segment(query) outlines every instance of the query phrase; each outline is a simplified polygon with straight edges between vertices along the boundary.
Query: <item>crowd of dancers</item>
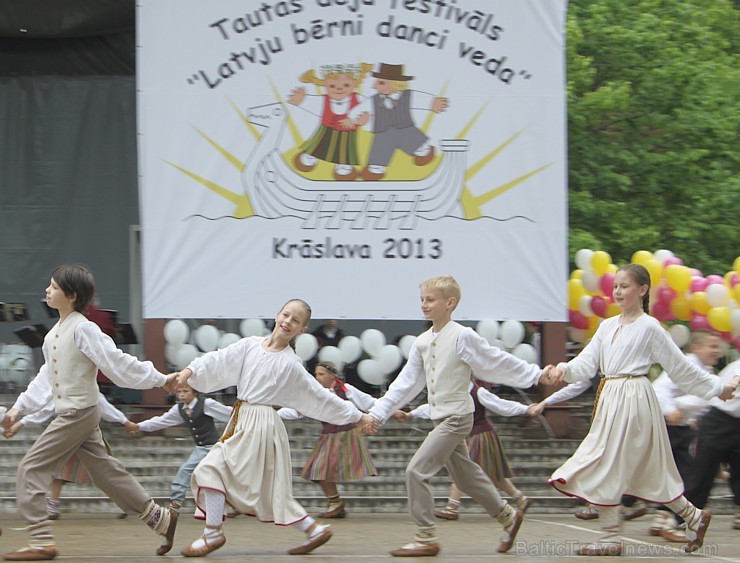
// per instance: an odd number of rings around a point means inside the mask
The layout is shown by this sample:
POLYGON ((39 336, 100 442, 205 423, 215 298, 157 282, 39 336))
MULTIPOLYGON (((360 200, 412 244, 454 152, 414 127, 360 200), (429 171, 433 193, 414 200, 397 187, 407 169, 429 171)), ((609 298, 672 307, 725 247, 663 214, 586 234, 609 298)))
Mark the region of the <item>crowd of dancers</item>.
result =
MULTIPOLYGON (((184 557, 202 557, 225 545, 224 517, 230 512, 255 516, 262 521, 296 528, 304 537, 288 554, 308 554, 332 539, 331 525, 321 521, 345 516, 347 509, 336 485, 378 474, 362 434, 375 434, 388 419, 428 418, 433 426, 406 467, 407 504, 417 530, 409 542, 390 552, 395 557, 435 556, 441 549, 436 527, 437 519, 457 520, 463 492, 479 504, 502 526, 497 552, 510 551, 532 501, 516 488, 502 445, 485 411, 507 416, 540 414, 547 406, 582 393, 597 374, 601 377, 590 431, 573 455, 548 480, 554 489, 589 503, 588 515, 599 519, 602 534, 598 541, 578 548, 579 555, 619 555, 622 551, 621 504, 626 497, 659 506, 652 528, 693 552, 702 546, 712 517, 705 507, 719 464, 727 462, 736 505, 740 507, 739 398, 734 395, 740 379, 740 364, 731 364, 718 377, 707 370, 718 358, 703 349, 716 347, 711 335, 695 337, 689 357, 683 354, 657 320, 648 315, 650 276, 643 266, 629 264, 616 272, 613 297, 622 314, 604 320, 580 354, 569 362, 539 368, 491 345, 473 330, 451 320, 462 290, 452 276, 439 276, 420 283, 421 311, 432 326, 415 340, 406 363, 383 397, 375 398, 344 382, 335 364, 320 362, 311 377, 290 344, 308 329, 312 311, 307 302, 292 298, 279 309, 271 335, 247 338, 195 359, 186 369, 168 375, 118 349, 113 341, 82 314, 95 293, 93 274, 77 264, 55 268, 46 291, 46 303, 59 312, 59 320, 44 338, 44 365, 13 406, 0 414, 0 424, 9 437, 27 423, 38 423, 56 414, 19 464, 16 491, 19 514, 27 522, 28 544, 4 555, 5 560, 51 560, 58 555, 53 528, 59 509, 58 483, 89 478, 127 514, 135 514, 164 541, 155 551, 161 556, 172 550, 180 510, 188 489, 192 488, 197 518, 205 521, 203 532, 180 551, 184 557), (123 424, 130 433, 148 432, 179 424, 187 426, 195 447, 173 480, 170 505, 160 507, 112 454, 98 427, 101 417, 123 424), (322 421, 322 434, 301 475, 319 484, 327 499, 327 509, 314 519, 293 496, 289 440, 283 420, 306 417, 322 421), (178 404, 163 415, 135 424, 106 402, 95 383, 98 368, 117 385, 137 389, 160 387, 178 395, 178 404), (527 406, 495 396, 486 387, 492 385, 523 388, 563 382, 568 385, 541 403, 527 406), (446 507, 436 510, 430 480, 444 467, 453 482, 446 507), (236 386, 236 403, 230 408, 201 395, 236 386), (428 403, 409 412, 401 410, 426 389, 428 403), (696 442, 702 470, 691 470, 689 444, 696 442), (666 370, 653 385, 647 375, 654 363, 666 370), (217 432, 215 422, 227 423, 224 433, 217 432)), ((734 526, 740 529, 740 512, 734 526)))

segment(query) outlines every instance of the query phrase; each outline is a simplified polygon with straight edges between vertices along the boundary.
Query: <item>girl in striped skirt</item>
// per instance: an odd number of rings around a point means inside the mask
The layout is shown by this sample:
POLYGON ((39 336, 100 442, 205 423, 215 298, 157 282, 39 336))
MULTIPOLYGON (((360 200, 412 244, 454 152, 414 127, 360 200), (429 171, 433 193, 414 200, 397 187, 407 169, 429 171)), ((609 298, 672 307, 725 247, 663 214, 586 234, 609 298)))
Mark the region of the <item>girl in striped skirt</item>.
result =
MULTIPOLYGON (((345 504, 338 493, 337 484, 377 475, 377 471, 363 438, 356 424, 336 425, 322 422, 322 433, 318 442, 302 470, 301 476, 305 479, 318 483, 327 497, 328 507, 326 511, 316 516, 320 518, 342 518, 346 516, 345 504)), ((331 362, 320 362, 315 369, 315 377, 320 384, 344 400, 348 400, 364 412, 374 404, 375 398, 348 384, 344 383, 335 364, 331 362)), ((300 418, 301 415, 292 409, 284 408, 277 412, 285 420, 300 418)))

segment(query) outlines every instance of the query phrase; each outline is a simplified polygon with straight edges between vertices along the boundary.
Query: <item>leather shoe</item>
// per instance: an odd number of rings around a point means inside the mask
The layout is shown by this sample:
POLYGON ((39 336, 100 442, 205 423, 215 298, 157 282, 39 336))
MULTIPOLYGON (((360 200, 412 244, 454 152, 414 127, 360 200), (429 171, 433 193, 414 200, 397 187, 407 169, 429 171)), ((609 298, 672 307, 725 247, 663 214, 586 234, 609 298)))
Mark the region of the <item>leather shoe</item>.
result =
POLYGON ((692 540, 683 548, 686 553, 692 553, 698 550, 703 545, 703 541, 707 530, 711 520, 711 512, 702 509, 701 512, 699 523, 695 531, 696 537, 692 540))
POLYGON ((328 527, 314 537, 310 537, 306 542, 288 551, 288 554, 293 555, 301 555, 306 554, 326 543, 332 536, 332 532, 328 527))
POLYGON ((432 161, 435 155, 435 151, 434 147, 429 147, 429 151, 425 155, 421 156, 414 156, 414 162, 416 166, 424 166, 432 161))
POLYGON ((416 541, 399 548, 392 551, 389 553, 395 557, 413 557, 436 556, 440 551, 440 545, 435 542, 416 542, 416 541))
POLYGON ((178 513, 176 510, 169 508, 170 518, 170 523, 167 530, 164 543, 157 548, 156 553, 158 555, 164 555, 172 549, 178 518, 178 513))
POLYGON ((313 166, 306 165, 301 161, 301 157, 302 153, 298 152, 293 159, 293 163, 296 169, 302 172, 308 172, 312 170, 316 167, 316 164, 312 165, 313 166))
POLYGON ((4 560, 13 561, 32 561, 53 560, 58 554, 56 548, 52 546, 37 548, 25 547, 13 552, 6 553, 2 556, 4 560))
POLYGON ((459 519, 459 512, 454 510, 450 510, 448 507, 444 509, 435 511, 434 513, 435 517, 440 519, 447 520, 451 521, 459 519))
POLYGON ((361 175, 362 179, 366 181, 376 181, 381 180, 385 176, 385 172, 381 173, 375 173, 370 171, 368 165, 362 170, 361 175))
POLYGON ((341 174, 337 173, 336 169, 334 170, 333 175, 334 179, 338 181, 351 181, 356 179, 359 175, 356 168, 353 167, 351 172, 347 174, 341 174))
POLYGON ((641 504, 633 506, 633 510, 625 511, 622 517, 623 521, 628 521, 639 518, 647 514, 648 510, 646 506, 641 502, 639 503, 641 504))
POLYGON ((190 545, 179 552, 185 557, 203 557, 223 546, 226 542, 226 538, 223 533, 213 540, 208 540, 205 536, 201 536, 205 544, 203 547, 196 549, 190 545))
MULTIPOLYGON (((322 519, 343 518, 346 516, 345 505, 344 501, 340 501, 335 508, 326 511, 315 516, 322 519)), ((330 506, 331 509, 331 503, 330 506)))
POLYGON ((575 513, 574 516, 579 519, 584 520, 591 520, 600 518, 599 517, 598 511, 593 505, 589 505, 579 512, 575 513))
POLYGON ((524 514, 521 510, 515 508, 515 519, 512 525, 508 529, 504 528, 504 532, 508 537, 500 542, 497 552, 502 553, 509 551, 513 545, 515 539, 523 520, 524 514))
POLYGON ((580 547, 576 553, 582 556, 619 556, 622 552, 622 546, 618 543, 608 543, 606 544, 592 544, 580 547))

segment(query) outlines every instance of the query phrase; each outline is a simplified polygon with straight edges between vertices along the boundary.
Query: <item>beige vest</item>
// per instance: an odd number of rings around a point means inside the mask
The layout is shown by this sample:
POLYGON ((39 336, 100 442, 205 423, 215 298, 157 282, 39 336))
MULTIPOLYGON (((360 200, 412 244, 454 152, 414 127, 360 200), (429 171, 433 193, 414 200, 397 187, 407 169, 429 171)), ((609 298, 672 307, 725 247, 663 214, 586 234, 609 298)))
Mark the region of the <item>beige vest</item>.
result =
POLYGON ((78 324, 88 320, 81 313, 73 312, 62 323, 58 323, 46 334, 45 343, 47 350, 47 360, 54 403, 56 412, 72 409, 84 409, 97 404, 99 391, 96 380, 97 368, 78 348, 74 339, 75 330, 78 324))
POLYGON ((474 405, 469 389, 471 378, 471 370, 469 366, 458 359, 456 353, 456 346, 458 337, 463 327, 458 323, 451 321, 433 338, 431 329, 419 336, 416 342, 417 348, 421 355, 426 376, 426 381, 431 418, 437 420, 453 415, 457 415, 473 413, 474 405))

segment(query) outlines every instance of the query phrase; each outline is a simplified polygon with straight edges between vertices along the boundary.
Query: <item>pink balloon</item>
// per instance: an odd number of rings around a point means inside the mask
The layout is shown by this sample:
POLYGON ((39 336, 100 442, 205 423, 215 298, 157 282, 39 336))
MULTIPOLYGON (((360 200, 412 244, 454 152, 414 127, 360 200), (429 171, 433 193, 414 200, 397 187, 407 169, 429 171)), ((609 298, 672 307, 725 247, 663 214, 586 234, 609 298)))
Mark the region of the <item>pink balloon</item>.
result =
POLYGON ((724 278, 721 276, 714 274, 715 275, 710 275, 706 277, 707 283, 707 285, 718 284, 724 284, 724 278))
POLYGON ((737 285, 740 284, 740 276, 736 273, 733 272, 731 276, 730 277, 730 287, 733 288, 737 285))
POLYGON ((591 307, 594 313, 601 318, 605 317, 608 305, 607 299, 600 296, 593 296, 591 303, 591 307))
POLYGON ((614 287, 614 281, 615 275, 612 273, 608 272, 603 274, 599 281, 599 285, 600 289, 605 296, 612 296, 614 287))
POLYGON ((587 329, 589 326, 588 318, 586 317, 578 311, 569 310, 569 320, 572 327, 579 329, 587 329))
POLYGON ((740 351, 740 336, 736 338, 733 343, 737 351, 740 351))
POLYGON ((658 302, 665 305, 669 305, 671 301, 675 298, 677 294, 675 290, 667 286, 660 286, 657 292, 657 296, 658 302))
POLYGON ((674 256, 666 259, 663 264, 663 267, 666 268, 671 265, 683 265, 683 261, 679 258, 674 256))
POLYGON ((691 275, 694 276, 699 277, 703 277, 703 273, 699 270, 695 268, 691 268, 690 271, 691 275))
POLYGON ((675 318, 674 314, 671 311, 668 303, 658 300, 653 306, 651 313, 655 318, 662 322, 664 321, 671 320, 675 318))
POLYGON ((698 277, 692 277, 690 289, 692 293, 700 292, 704 292, 708 284, 707 280, 705 278, 696 276, 698 277))
POLYGON ((696 330, 711 330, 707 317, 704 315, 694 312, 691 317, 690 324, 691 329, 696 330))

